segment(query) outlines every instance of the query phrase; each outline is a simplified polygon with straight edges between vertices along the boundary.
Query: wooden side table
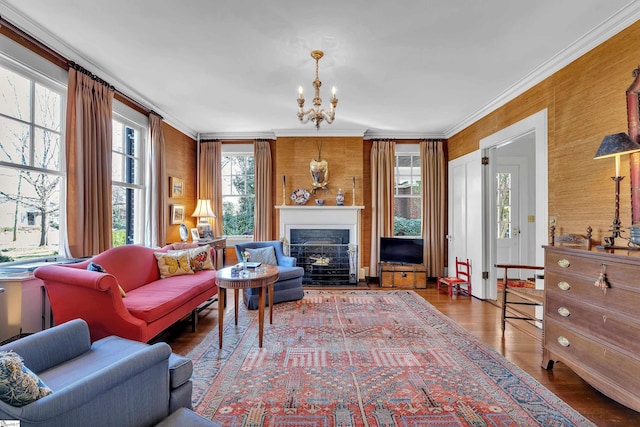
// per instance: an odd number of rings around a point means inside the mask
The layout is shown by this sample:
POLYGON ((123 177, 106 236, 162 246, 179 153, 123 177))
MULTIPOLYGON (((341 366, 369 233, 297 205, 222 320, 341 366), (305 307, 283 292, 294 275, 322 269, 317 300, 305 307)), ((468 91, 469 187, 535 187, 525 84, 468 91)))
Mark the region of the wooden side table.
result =
POLYGON ((231 275, 232 267, 223 268, 217 271, 216 282, 219 289, 218 302, 219 342, 219 347, 222 348, 223 338, 223 330, 224 312, 226 297, 226 289, 234 289, 235 326, 238 322, 238 312, 239 290, 250 288, 259 288, 259 306, 258 310, 259 322, 259 347, 262 348, 264 324, 265 298, 265 289, 268 285, 269 292, 270 324, 273 324, 273 284, 278 280, 279 272, 277 267, 269 265, 264 265, 266 272, 258 274, 251 270, 251 277, 240 277, 231 275))

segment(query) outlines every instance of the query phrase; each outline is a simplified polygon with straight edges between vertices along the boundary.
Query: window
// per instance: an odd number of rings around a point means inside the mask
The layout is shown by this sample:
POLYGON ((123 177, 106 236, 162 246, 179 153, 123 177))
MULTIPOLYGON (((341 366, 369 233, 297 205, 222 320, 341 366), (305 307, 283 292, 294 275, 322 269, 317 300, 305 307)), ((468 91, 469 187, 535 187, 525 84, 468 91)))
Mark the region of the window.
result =
POLYGON ((61 251, 60 244, 60 221, 64 178, 62 159, 64 135, 63 129, 65 106, 65 87, 32 70, 0 57, 0 263, 32 259, 58 255, 61 251))
POLYGON ((497 173, 496 178, 497 198, 496 202, 497 210, 497 239, 506 239, 511 238, 511 218, 512 214, 511 197, 511 173, 497 173))
POLYGON ((238 145, 227 148, 223 144, 223 152, 221 169, 222 173, 223 229, 223 234, 227 236, 253 235, 254 229, 255 191, 253 145, 238 145))
POLYGON ((396 145, 396 151, 394 179, 394 236, 410 236, 417 237, 421 236, 422 198, 421 165, 419 151, 419 146, 414 144, 396 145))
POLYGON ((142 155, 144 144, 144 129, 126 118, 114 113, 112 137, 112 238, 114 247, 129 244, 138 244, 143 242, 144 218, 144 180, 142 155))

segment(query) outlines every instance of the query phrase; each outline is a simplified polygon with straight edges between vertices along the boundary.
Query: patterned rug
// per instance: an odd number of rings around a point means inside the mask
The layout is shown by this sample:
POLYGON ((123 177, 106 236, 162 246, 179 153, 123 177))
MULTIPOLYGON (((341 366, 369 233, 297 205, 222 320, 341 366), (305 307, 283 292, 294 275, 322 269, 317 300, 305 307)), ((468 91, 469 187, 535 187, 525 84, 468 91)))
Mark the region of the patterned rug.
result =
POLYGON ((217 328, 189 354, 194 363, 194 410, 224 426, 305 426, 309 427, 340 426, 588 426, 592 424, 527 374, 442 314, 413 291, 334 291, 306 290, 304 300, 276 305, 273 325, 269 325, 267 312, 263 348, 258 348, 257 312, 241 309, 238 327, 234 325, 233 314, 226 316, 223 349, 219 349, 217 328))

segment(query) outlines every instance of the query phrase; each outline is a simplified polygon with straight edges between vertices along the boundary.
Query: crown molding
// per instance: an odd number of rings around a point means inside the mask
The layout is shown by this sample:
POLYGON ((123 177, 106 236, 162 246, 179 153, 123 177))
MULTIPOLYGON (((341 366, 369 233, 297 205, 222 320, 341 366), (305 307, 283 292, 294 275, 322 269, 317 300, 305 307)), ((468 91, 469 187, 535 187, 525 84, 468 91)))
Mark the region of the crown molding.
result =
POLYGON ((277 137, 363 137, 366 131, 364 128, 354 129, 324 128, 318 130, 310 126, 304 127, 293 129, 275 129, 274 132, 277 137))
POLYGON ((200 140, 252 140, 261 139, 276 140, 276 135, 272 132, 204 132, 200 134, 200 140))
POLYGON ((403 132, 383 131, 374 129, 370 129, 365 133, 364 138, 365 140, 382 139, 444 139, 445 137, 443 133, 413 132, 403 132))
POLYGON ((480 109, 466 117, 461 121, 445 131, 446 139, 451 137, 515 98, 588 52, 631 25, 640 19, 640 1, 634 0, 621 9, 604 22, 538 67, 493 99, 480 109))

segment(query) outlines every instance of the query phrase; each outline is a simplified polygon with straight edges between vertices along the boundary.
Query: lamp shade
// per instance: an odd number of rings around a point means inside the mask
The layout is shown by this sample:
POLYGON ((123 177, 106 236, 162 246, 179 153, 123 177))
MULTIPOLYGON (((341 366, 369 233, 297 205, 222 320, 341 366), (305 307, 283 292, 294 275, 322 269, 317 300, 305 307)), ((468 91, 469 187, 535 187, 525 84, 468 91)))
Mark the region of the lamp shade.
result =
POLYGON ((215 218, 216 216, 212 210, 210 200, 208 199, 199 199, 196 207, 192 215, 193 217, 206 218, 211 218, 209 217, 215 218))
POLYGON ((635 142, 625 133, 618 133, 616 134, 608 135, 604 137, 593 159, 605 158, 619 155, 628 154, 633 152, 640 151, 640 144, 635 142))

